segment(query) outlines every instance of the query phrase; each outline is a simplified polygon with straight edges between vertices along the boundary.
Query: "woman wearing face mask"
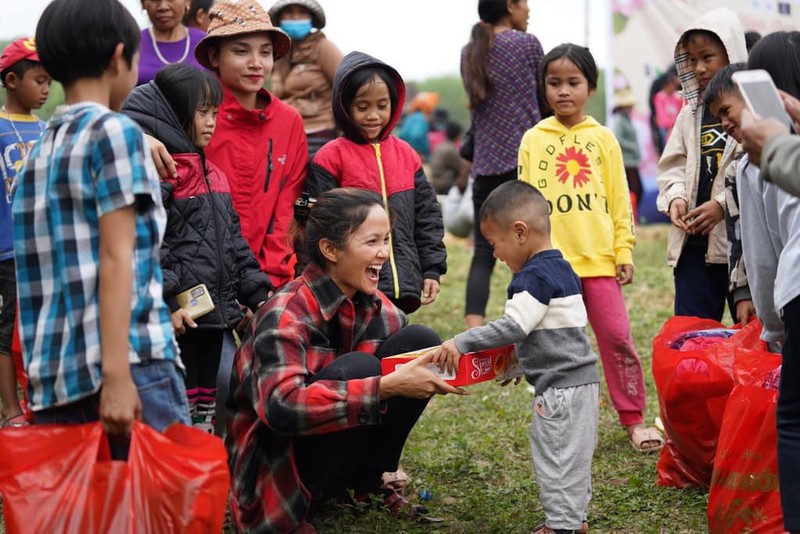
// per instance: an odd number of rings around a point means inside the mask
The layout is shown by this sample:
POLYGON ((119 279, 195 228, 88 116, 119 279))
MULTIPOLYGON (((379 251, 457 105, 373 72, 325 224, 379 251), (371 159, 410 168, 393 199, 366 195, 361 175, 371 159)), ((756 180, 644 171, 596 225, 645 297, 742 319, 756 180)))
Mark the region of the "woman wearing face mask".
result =
POLYGON ((333 77, 343 57, 341 52, 321 31, 326 22, 324 11, 316 0, 279 0, 269 11, 270 18, 292 38, 292 51, 274 64, 271 91, 280 99, 297 110, 302 116, 307 137, 310 161, 322 145, 338 136, 332 110, 331 95, 333 77))
POLYGON ((201 68, 194 55, 194 50, 198 43, 206 34, 201 30, 185 26, 182 21, 191 8, 192 0, 141 0, 141 4, 151 22, 151 26, 141 31, 141 42, 138 78, 137 85, 142 85, 154 79, 156 74, 165 66, 176 63, 183 63, 201 68))

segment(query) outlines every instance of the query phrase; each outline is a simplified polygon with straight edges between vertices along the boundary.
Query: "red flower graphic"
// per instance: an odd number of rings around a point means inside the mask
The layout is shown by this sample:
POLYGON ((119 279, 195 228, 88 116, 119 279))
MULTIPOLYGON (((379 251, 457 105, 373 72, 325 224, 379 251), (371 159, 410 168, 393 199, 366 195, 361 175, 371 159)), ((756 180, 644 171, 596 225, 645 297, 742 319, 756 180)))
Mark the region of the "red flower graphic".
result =
POLYGON ((590 181, 590 169, 588 157, 581 150, 574 147, 568 147, 565 152, 557 157, 556 174, 559 182, 566 183, 570 175, 573 179, 573 187, 577 189, 590 181))

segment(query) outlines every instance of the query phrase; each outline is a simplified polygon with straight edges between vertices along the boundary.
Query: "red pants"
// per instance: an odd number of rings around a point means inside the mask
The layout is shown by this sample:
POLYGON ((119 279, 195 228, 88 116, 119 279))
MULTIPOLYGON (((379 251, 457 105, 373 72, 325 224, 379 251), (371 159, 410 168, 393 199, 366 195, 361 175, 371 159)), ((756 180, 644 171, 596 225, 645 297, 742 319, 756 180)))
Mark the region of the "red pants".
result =
POLYGON ((633 343, 629 320, 621 288, 613 277, 597 277, 593 278, 582 278, 583 299, 587 310, 588 320, 596 337, 611 401, 619 415, 620 422, 624 426, 642 423, 645 406, 645 387, 641 361, 633 343))

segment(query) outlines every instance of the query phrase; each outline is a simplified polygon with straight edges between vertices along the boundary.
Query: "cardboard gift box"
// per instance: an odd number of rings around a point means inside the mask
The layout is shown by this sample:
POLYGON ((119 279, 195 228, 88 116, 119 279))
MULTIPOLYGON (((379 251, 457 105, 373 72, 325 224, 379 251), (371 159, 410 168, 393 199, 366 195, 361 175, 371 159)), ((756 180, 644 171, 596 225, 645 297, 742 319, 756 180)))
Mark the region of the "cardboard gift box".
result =
MULTIPOLYGON (((459 361, 457 372, 451 373, 439 369, 438 365, 432 363, 427 365, 432 372, 450 384, 456 386, 464 386, 495 379, 502 380, 512 379, 522 375, 522 371, 517 361, 514 344, 502 347, 463 354, 459 361)), ((418 357, 433 351, 438 347, 428 348, 383 358, 381 362, 382 376, 393 372, 399 367, 418 357)))

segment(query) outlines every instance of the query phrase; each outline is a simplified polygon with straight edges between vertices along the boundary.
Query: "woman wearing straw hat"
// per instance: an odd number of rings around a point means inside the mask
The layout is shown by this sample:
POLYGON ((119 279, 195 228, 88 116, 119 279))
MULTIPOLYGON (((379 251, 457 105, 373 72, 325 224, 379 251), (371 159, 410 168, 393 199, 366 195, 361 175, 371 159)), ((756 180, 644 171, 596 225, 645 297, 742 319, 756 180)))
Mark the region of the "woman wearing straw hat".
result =
POLYGON ((342 53, 321 31, 326 23, 325 13, 319 3, 314 0, 279 0, 269 11, 270 16, 291 38, 293 43, 292 50, 280 60, 276 60, 273 72, 271 90, 277 97, 297 110, 302 115, 309 148, 309 160, 321 146, 338 135, 332 111, 331 93, 333 77, 343 57, 342 53))

